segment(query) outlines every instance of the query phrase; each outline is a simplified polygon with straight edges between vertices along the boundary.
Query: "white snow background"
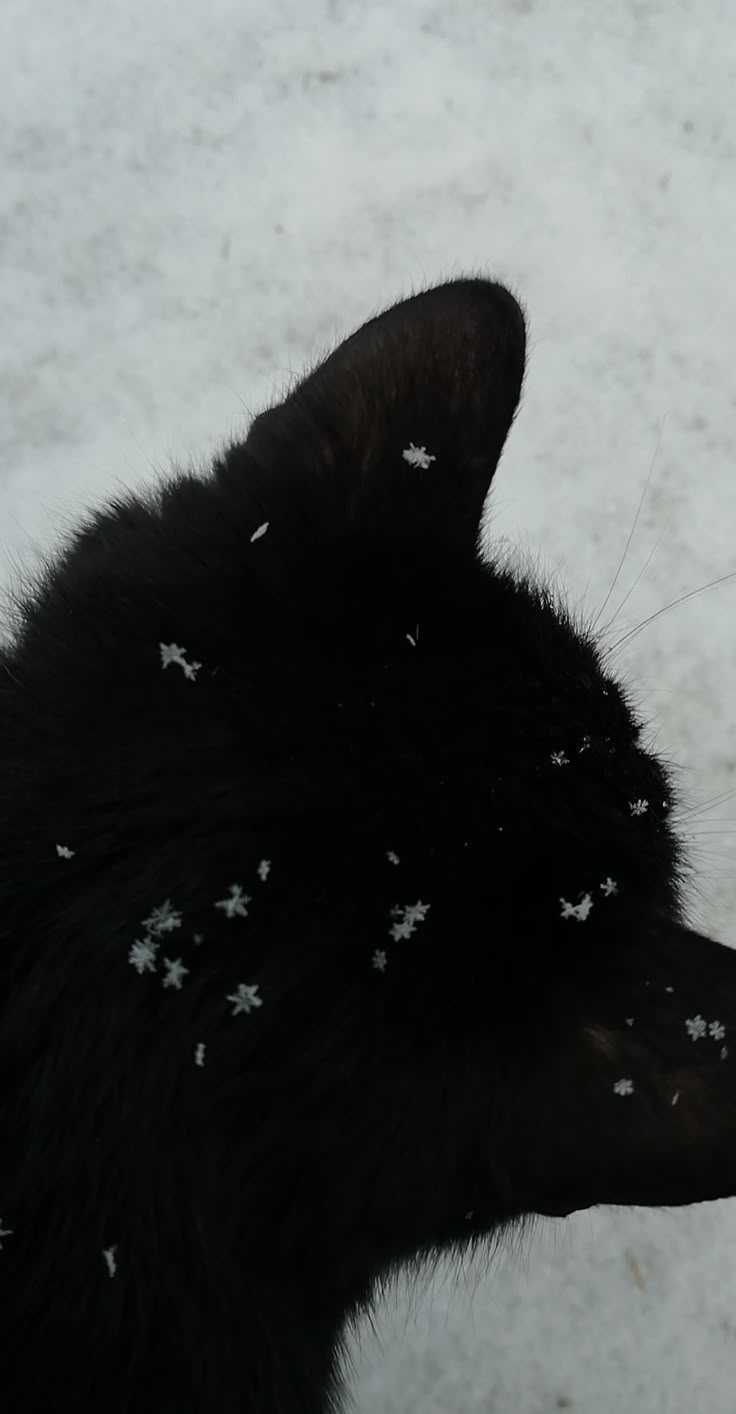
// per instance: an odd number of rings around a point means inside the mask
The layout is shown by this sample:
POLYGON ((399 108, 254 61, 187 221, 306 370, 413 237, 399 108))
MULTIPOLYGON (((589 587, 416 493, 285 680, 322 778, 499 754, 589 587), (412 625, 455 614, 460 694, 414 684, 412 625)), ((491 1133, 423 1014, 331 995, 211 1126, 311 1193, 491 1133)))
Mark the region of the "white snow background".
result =
MULTIPOLYGON (((434 4, 411 0, 175 0, 2 0, 0 16, 0 551, 4 574, 55 538, 83 508, 121 487, 148 482, 173 459, 200 463, 307 360, 388 301, 425 282, 479 267, 509 281, 526 303, 531 326, 526 397, 495 484, 492 530, 532 550, 590 608, 602 602, 621 557, 653 457, 653 477, 610 608, 658 549, 619 617, 622 633, 674 598, 736 568, 735 436, 736 432, 736 21, 731 0, 634 0, 611 6, 579 0, 471 0, 434 4)), ((472 1263, 398 1295, 354 1345, 358 1414, 578 1414, 733 1414, 736 1407, 736 1200, 677 1212, 601 1211, 547 1224, 484 1277, 472 1263)), ((736 786, 736 581, 700 594, 656 620, 621 652, 620 663, 660 728, 657 745, 683 765, 683 784, 695 802, 736 786)), ((699 819, 697 921, 726 941, 736 942, 735 802, 699 819)))

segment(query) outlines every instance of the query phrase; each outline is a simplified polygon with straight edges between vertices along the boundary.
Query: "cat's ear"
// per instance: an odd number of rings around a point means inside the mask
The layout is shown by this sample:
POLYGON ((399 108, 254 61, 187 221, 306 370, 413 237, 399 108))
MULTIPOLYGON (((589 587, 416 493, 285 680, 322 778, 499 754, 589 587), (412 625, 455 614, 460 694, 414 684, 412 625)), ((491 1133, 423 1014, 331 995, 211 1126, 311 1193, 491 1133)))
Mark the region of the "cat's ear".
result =
POLYGON ((639 940, 628 956, 601 970, 602 957, 591 955, 589 972, 550 1000, 544 1031, 530 1047, 524 1089, 529 1128, 520 1130, 519 1177, 530 1210, 555 1215, 599 1204, 658 1206, 682 1205, 736 1194, 736 952, 682 927, 675 926, 639 940))
POLYGON ((519 304, 503 286, 483 279, 458 279, 404 300, 367 322, 299 383, 281 404, 258 416, 243 448, 252 460, 250 471, 265 517, 275 496, 296 504, 312 518, 319 514, 322 531, 341 533, 353 526, 407 544, 407 535, 428 539, 431 554, 451 549, 474 554, 484 501, 519 401, 525 364, 525 323, 519 304))

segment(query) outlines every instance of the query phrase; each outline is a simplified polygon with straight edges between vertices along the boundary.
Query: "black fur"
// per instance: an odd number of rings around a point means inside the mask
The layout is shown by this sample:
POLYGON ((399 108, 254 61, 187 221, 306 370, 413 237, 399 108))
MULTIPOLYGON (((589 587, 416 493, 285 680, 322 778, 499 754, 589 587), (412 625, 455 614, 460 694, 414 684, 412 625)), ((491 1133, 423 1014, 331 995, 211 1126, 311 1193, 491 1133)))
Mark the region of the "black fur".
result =
POLYGON ((94 517, 14 607, 13 640, 0 667, 0 1174, 2 1402, 10 1414, 65 1408, 81 1414, 318 1414, 339 1407, 341 1336, 384 1277, 417 1258, 490 1236, 524 1215, 564 1213, 598 1203, 682 1204, 731 1193, 736 1189, 736 1116, 728 1033, 692 1039, 685 1021, 736 1022, 736 956, 686 927, 680 906, 685 864, 671 824, 673 785, 664 766, 641 746, 640 725, 593 639, 546 592, 476 555, 481 508, 520 396, 525 356, 524 318, 509 292, 484 280, 458 280, 404 301, 365 325, 250 428, 203 479, 179 474, 155 494, 120 501, 94 517), (137 973, 128 953, 145 936, 159 946, 155 971, 137 973), (143 923, 167 899, 182 925, 167 934, 143 923), (251 899, 245 917, 215 907, 237 882, 251 899), (238 985, 257 986, 260 1008, 233 1015, 238 985), (166 957, 189 968, 180 989, 164 987, 166 957), (399 906, 430 905, 396 940, 399 906), (179 644, 187 657, 164 668, 159 645, 179 644), (412 443, 435 457, 425 468, 402 457, 412 443), (588 917, 569 915, 590 894, 588 917))

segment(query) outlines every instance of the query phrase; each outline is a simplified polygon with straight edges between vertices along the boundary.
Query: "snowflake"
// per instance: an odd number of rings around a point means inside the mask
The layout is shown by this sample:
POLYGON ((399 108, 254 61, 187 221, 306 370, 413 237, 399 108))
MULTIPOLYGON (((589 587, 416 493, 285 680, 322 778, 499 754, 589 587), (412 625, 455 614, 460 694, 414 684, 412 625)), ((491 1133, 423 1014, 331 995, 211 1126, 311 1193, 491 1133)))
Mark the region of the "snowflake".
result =
POLYGON ((402 452, 403 459, 412 466, 427 469, 432 462, 436 460, 436 456, 429 454, 424 446, 418 448, 415 444, 410 443, 409 447, 402 452))
POLYGON ((206 1048, 204 1043, 198 1043, 195 1049, 195 1064, 199 1067, 204 1067, 205 1050, 206 1048))
POLYGON ((720 1054, 720 1058, 723 1062, 727 1057, 729 1053, 728 1048, 725 1044, 721 1049, 720 1054))
POLYGON ((196 945, 201 945, 204 940, 204 935, 200 933, 193 933, 193 940, 196 945))
POLYGON ((560 902, 562 906, 561 913, 561 917, 565 919, 573 918, 579 921, 586 921, 593 906, 593 901, 590 893, 584 893, 576 906, 560 897, 560 902))
POLYGON ((237 988, 237 992, 228 996, 227 1000, 233 1003, 232 1015, 249 1014, 252 1009, 262 1006, 262 1000, 258 995, 258 984, 251 986, 240 983, 237 988))
POLYGON ((106 1262, 109 1274, 111 1278, 116 1274, 117 1266, 116 1258, 117 1244, 107 1249, 104 1249, 102 1254, 106 1262))
POLYGON ((0 1219, 0 1251, 4 1250, 3 1249, 3 1238, 13 1234, 13 1230, 9 1229, 4 1229, 2 1225, 2 1219, 0 1219))
POLYGON ((626 1096, 633 1093, 634 1087, 632 1080, 627 1078, 623 1078, 614 1083, 613 1089, 615 1093, 622 1096, 626 1096))
POLYGON ((162 905, 154 909, 147 919, 143 920, 143 926, 151 933, 157 936, 170 932, 177 928, 181 927, 181 912, 173 909, 168 898, 162 905))
POLYGON ((665 992, 670 994, 674 993, 674 988, 671 986, 666 986, 665 988, 665 992))
POLYGON ((244 895, 240 885, 234 884, 230 888, 230 894, 229 898, 216 902, 214 906, 224 911, 230 920, 237 915, 243 917, 248 917, 247 905, 253 900, 248 896, 244 895))
POLYGON ((156 955, 160 944, 147 935, 143 940, 136 939, 129 951, 128 958, 131 965, 142 975, 145 971, 154 972, 156 965, 156 955))
POLYGON ((385 950, 380 949, 376 949, 373 954, 372 960, 372 964, 374 968, 382 972, 385 971, 387 963, 387 954, 385 950))
POLYGON ((257 528, 250 537, 250 542, 253 543, 264 536, 268 530, 270 522, 266 521, 257 528))
POLYGON ((608 877, 599 886, 607 898, 618 893, 618 883, 609 877, 608 877))
POLYGON ((672 1098, 671 1105, 674 1106, 678 1103, 680 1096, 680 1091, 676 1091, 672 1098))
POLYGON ((390 935, 394 941, 405 940, 412 936, 418 924, 424 920, 430 906, 419 901, 415 905, 395 906, 391 911, 391 917, 396 920, 389 929, 390 935))
POLYGON ((557 751, 552 753, 551 754, 550 759, 553 764, 560 766, 567 764, 569 764, 569 759, 564 751, 557 751))
POLYGON ((626 1017, 625 1020, 627 1026, 632 1027, 634 1024, 634 1018, 632 1017, 626 1017))
POLYGON ((164 988, 172 988, 181 991, 184 978, 191 970, 184 966, 180 958, 173 960, 164 957, 164 965, 167 970, 167 974, 163 981, 164 988))
POLYGON ((265 883, 270 873, 271 867, 271 860, 262 859, 258 866, 258 872, 259 878, 262 883, 265 883))
POLYGON ((711 1038, 717 1041, 722 1041, 724 1038, 727 1030, 723 1024, 716 1020, 710 1023, 708 1027, 708 1033, 711 1038))
POLYGON ((186 678, 193 681, 202 665, 200 662, 187 663, 185 656, 186 650, 173 643, 169 644, 159 643, 162 665, 165 670, 172 662, 181 667, 186 678))
POLYGON ((388 861, 394 865, 400 865, 400 859, 397 853, 392 850, 388 850, 386 856, 388 861))
POLYGON ((585 735, 582 740, 581 744, 578 749, 579 753, 589 749, 591 743, 591 739, 589 735, 585 735))
POLYGON ((705 1036, 707 1032, 707 1023, 701 1015, 698 1015, 693 1018, 687 1019, 685 1025, 689 1035, 695 1041, 705 1036))
POLYGON ((419 625, 416 625, 414 634, 407 632, 405 636, 412 646, 415 647, 417 646, 419 635, 419 625))
POLYGON ((633 802, 630 802, 630 811, 633 816, 642 816, 648 809, 648 801, 645 799, 639 799, 633 802))
POLYGON ((57 844, 56 846, 57 854, 60 858, 71 859, 75 852, 66 846, 57 844))

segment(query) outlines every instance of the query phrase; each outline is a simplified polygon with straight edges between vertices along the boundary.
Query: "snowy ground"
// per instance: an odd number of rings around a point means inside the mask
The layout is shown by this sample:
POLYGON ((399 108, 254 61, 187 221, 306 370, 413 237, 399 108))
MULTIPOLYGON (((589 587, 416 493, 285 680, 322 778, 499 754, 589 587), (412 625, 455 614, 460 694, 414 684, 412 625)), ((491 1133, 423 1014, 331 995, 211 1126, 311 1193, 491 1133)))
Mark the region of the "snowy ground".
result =
MULTIPOLYGON (((201 459, 316 350, 412 285, 479 266, 510 280, 528 305, 533 335, 525 405, 497 480, 493 530, 530 546, 591 607, 604 597, 621 556, 659 438, 652 482, 612 604, 630 587, 657 541, 656 554, 621 614, 622 632, 674 598, 736 568, 736 499, 734 492, 736 285, 732 274, 736 210, 736 31, 731 0, 636 0, 610 6, 579 0, 372 0, 107 0, 3 0, 0 9, 0 549, 5 564, 48 543, 80 508, 120 485, 145 481, 173 457, 201 459)), ((733 1414, 736 1406, 736 1201, 673 1214, 599 1212, 548 1226, 479 1285, 479 1272, 435 1281, 429 1296, 406 1294, 379 1314, 380 1342, 366 1329, 355 1353, 358 1414, 547 1414, 562 1409, 589 1414, 733 1414)), ((736 785, 736 582, 694 597, 649 626, 620 657, 661 727, 658 744, 685 767, 685 786, 698 801, 736 785)), ((700 822, 698 922, 735 943, 736 853, 726 807, 700 822)))

